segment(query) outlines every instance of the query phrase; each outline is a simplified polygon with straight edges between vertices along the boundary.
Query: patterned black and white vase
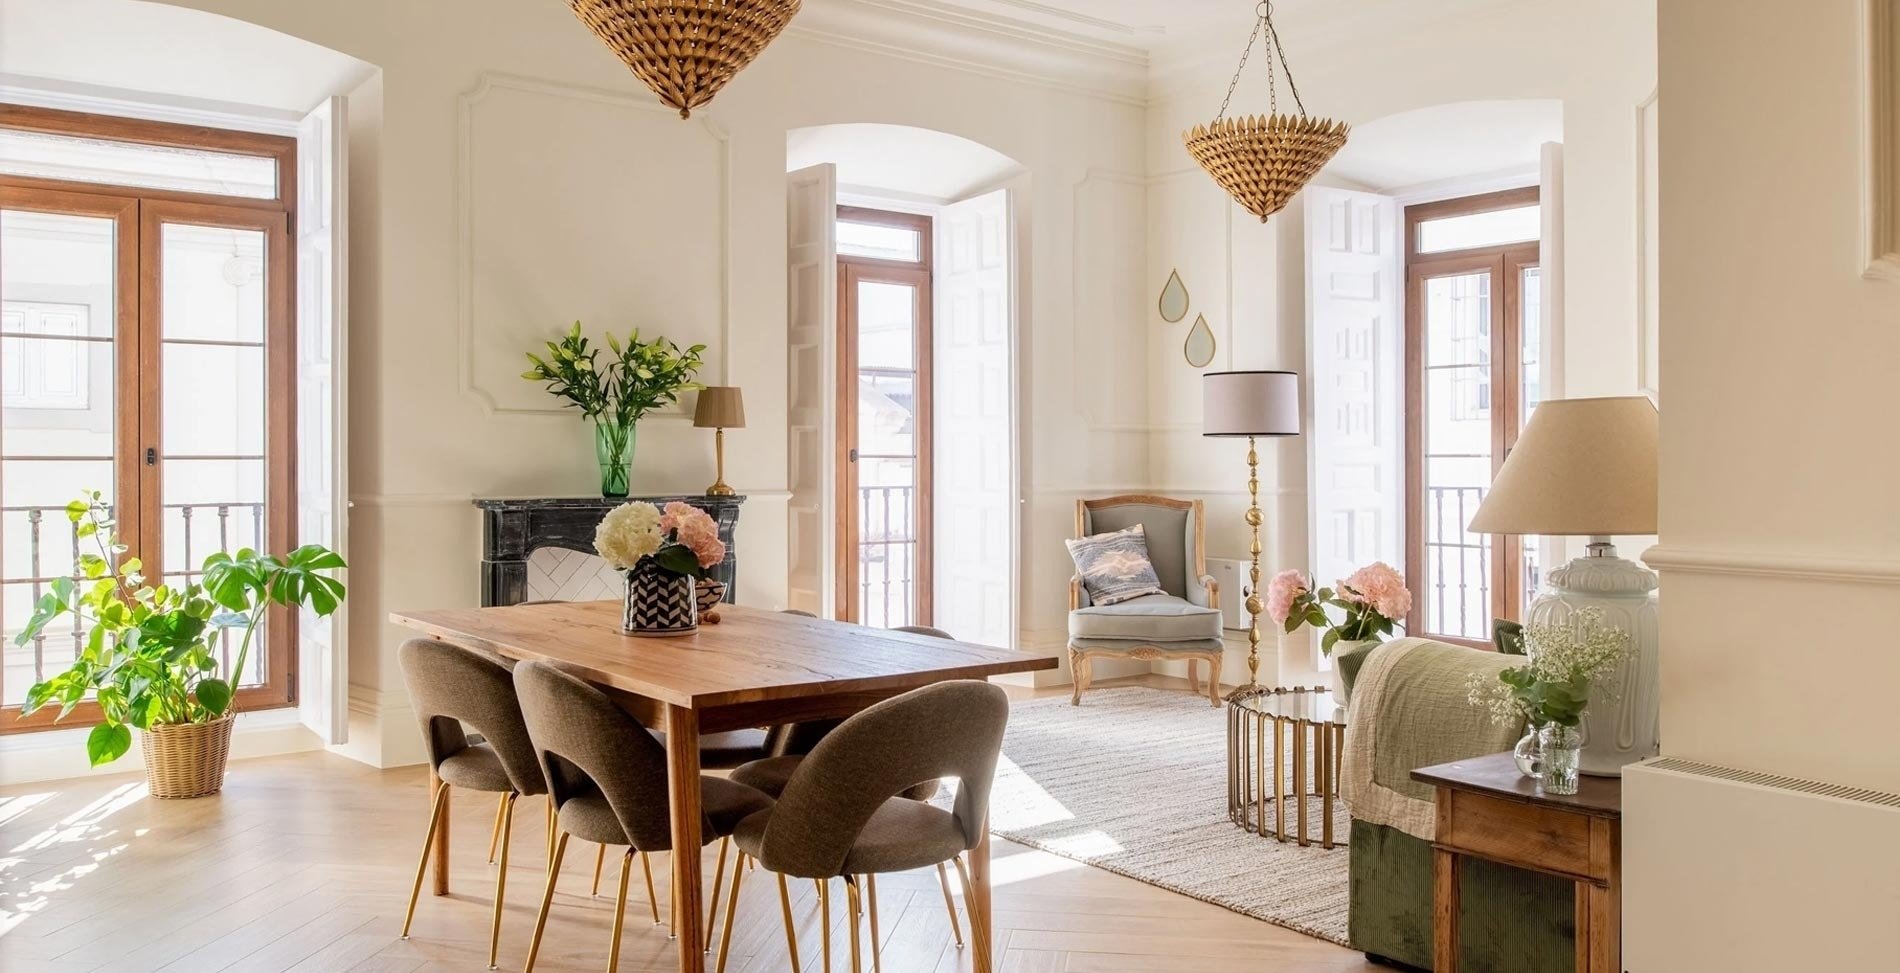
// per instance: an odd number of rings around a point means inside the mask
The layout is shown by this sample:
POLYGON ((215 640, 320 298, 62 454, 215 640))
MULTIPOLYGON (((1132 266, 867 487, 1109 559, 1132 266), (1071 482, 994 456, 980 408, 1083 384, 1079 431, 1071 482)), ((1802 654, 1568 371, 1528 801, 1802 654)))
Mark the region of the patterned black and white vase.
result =
POLYGON ((645 637, 670 637, 690 634, 698 628, 698 610, 694 578, 665 571, 648 558, 626 573, 626 588, 623 612, 623 630, 626 634, 645 637))

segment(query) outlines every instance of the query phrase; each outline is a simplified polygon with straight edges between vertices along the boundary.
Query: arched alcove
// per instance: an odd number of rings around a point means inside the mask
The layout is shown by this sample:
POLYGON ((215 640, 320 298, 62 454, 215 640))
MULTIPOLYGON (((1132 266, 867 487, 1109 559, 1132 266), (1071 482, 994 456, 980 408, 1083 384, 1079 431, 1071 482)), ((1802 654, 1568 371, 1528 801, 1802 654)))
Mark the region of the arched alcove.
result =
POLYGON ((1456 102, 1404 111, 1355 125, 1349 142, 1328 166, 1328 174, 1374 191, 1404 193, 1408 189, 1514 175, 1536 175, 1543 143, 1563 141, 1563 104, 1555 98, 1456 102))

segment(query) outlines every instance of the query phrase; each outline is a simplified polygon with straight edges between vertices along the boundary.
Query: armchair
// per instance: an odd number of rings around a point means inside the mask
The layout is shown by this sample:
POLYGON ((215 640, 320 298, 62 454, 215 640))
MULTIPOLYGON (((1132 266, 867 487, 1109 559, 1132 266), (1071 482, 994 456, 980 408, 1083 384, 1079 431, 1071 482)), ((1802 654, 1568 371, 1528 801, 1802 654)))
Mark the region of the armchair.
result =
POLYGON ((1091 680, 1091 659, 1097 656, 1146 660, 1187 660, 1191 690, 1200 692, 1198 666, 1203 661, 1209 665, 1206 693, 1213 707, 1222 704, 1219 689, 1223 648, 1218 584, 1205 570, 1203 503, 1150 495, 1125 495, 1076 502, 1076 537, 1083 537, 1142 524, 1151 561, 1164 593, 1145 595, 1111 605, 1093 605, 1079 575, 1070 578, 1068 648, 1074 682, 1071 704, 1078 705, 1091 680))

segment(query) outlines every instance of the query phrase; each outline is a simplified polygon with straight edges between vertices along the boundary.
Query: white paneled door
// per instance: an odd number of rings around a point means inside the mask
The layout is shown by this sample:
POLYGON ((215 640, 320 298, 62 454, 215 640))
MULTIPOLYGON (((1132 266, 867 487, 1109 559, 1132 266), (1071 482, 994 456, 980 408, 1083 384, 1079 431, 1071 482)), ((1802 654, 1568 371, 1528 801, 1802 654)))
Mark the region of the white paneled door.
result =
POLYGON ((1403 318, 1404 271, 1400 235, 1401 210, 1394 198, 1315 185, 1305 191, 1310 422, 1309 451, 1311 569, 1319 583, 1329 585, 1358 567, 1379 559, 1404 569, 1403 318))
POLYGON ((936 220, 934 369, 938 378, 934 395, 935 462, 934 624, 962 640, 1011 647, 1016 629, 1014 615, 1015 470, 1013 263, 1011 198, 1006 189, 944 206, 936 220))
MULTIPOLYGON (((299 219, 295 228, 297 269, 297 543, 320 544, 348 558, 347 420, 344 364, 347 360, 347 99, 331 96, 303 119, 298 132, 299 219)), ((302 722, 329 744, 346 743, 348 732, 347 602, 326 619, 305 607, 298 620, 300 689, 298 700, 302 722)))
POLYGON ((788 607, 828 616, 834 603, 836 531, 828 506, 835 490, 835 432, 829 414, 836 384, 833 337, 837 321, 836 166, 824 164, 788 173, 788 337, 787 375, 788 417, 788 607))

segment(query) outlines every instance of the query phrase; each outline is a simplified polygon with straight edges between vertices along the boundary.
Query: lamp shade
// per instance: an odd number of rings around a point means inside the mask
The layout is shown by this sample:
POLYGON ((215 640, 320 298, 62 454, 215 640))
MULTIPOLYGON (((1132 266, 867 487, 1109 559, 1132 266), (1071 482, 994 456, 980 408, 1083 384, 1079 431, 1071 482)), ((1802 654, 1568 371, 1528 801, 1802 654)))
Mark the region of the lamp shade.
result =
POLYGON ((1588 535, 1640 535, 1657 533, 1659 416, 1648 397, 1632 396, 1545 401, 1539 404, 1470 523, 1471 532, 1493 534, 1588 535))
POLYGON ((1223 437, 1282 436, 1298 435, 1302 429, 1298 375, 1288 371, 1228 371, 1205 373, 1203 377, 1203 435, 1223 437))
POLYGON ((706 387, 700 391, 694 416, 694 426, 706 428, 744 428, 745 421, 741 390, 737 387, 715 387, 706 387))

